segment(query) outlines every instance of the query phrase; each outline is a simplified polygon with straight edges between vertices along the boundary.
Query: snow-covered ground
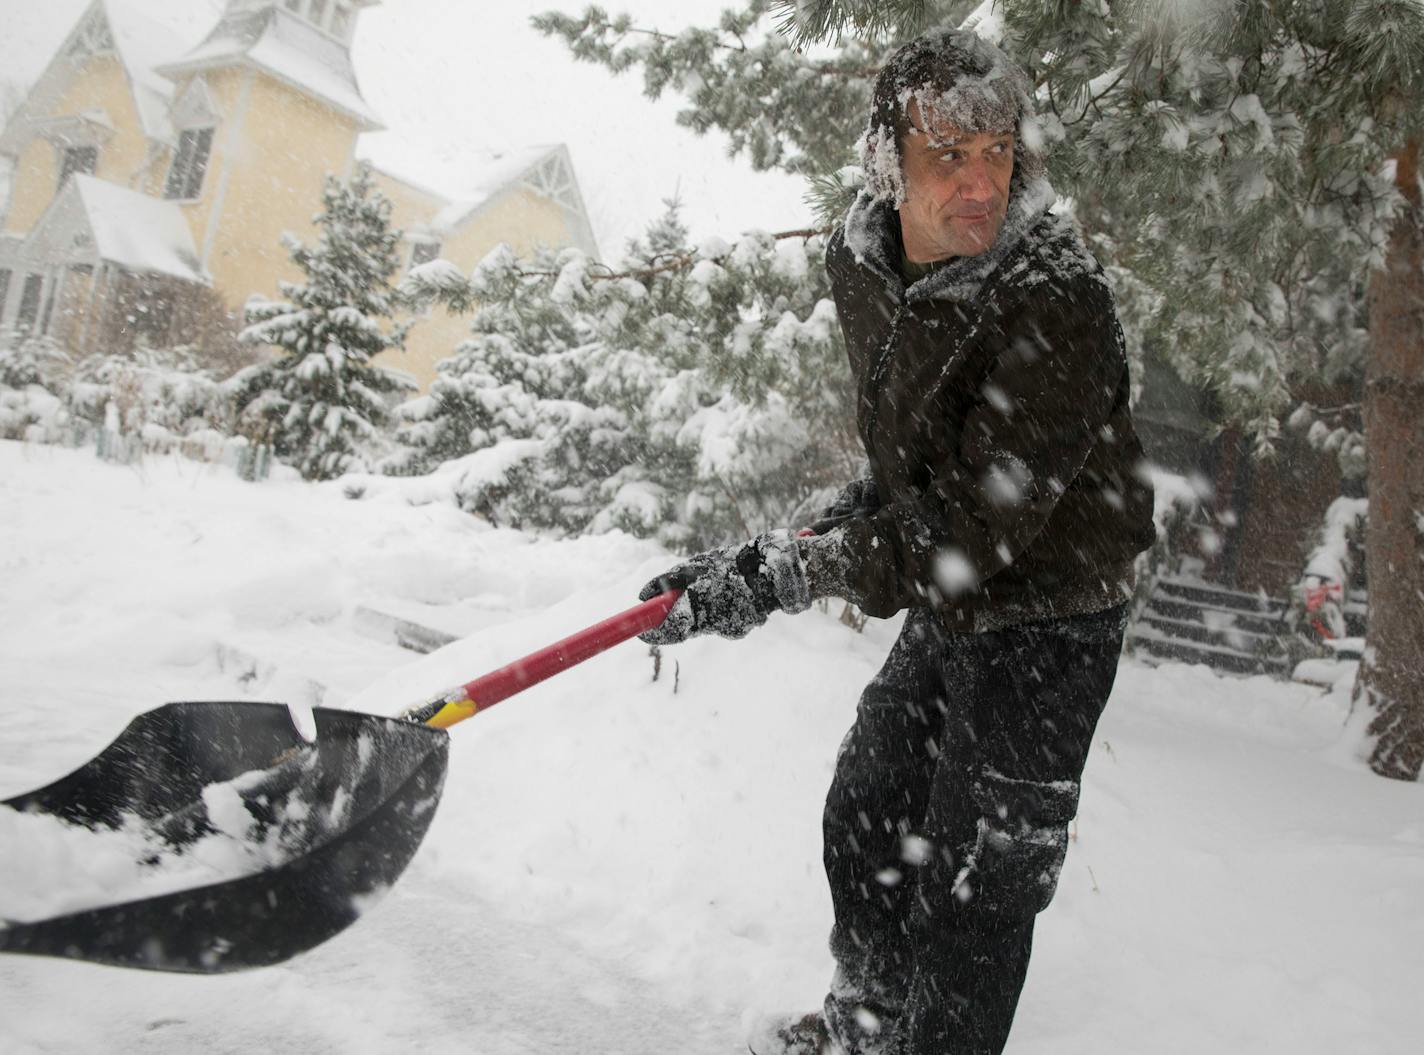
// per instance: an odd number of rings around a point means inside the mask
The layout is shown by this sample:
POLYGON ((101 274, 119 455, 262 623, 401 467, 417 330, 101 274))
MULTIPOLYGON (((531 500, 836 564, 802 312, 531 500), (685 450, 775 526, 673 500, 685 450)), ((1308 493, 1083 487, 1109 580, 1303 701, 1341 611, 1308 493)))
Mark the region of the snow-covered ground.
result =
MULTIPOLYGON (((658 682, 644 646, 628 643, 455 729, 443 803, 425 844, 393 892, 347 932, 287 965, 226 977, 160 975, 22 957, 0 957, 0 1051, 229 1052, 736 1053, 749 1010, 814 1008, 831 971, 823 943, 830 912, 819 869, 819 805, 859 691, 890 647, 895 621, 852 634, 828 611, 772 622, 742 643, 703 639, 670 651, 658 682)), ((618 535, 558 542, 490 528, 446 505, 347 499, 341 485, 242 484, 226 470, 157 458, 136 469, 99 463, 89 453, 0 442, 0 798, 49 781, 96 753, 134 714, 173 698, 310 698, 323 685, 327 703, 389 714, 633 603, 636 587, 670 560, 654 545, 618 535), (361 606, 458 634, 456 643, 423 658, 362 631, 361 606)), ((1090 760, 1076 836, 1056 900, 1040 922, 1035 959, 1009 1051, 1015 1055, 1416 1053, 1423 1042, 1424 788, 1372 777, 1355 756, 1346 696, 1263 679, 1221 679, 1202 669, 1125 662, 1090 760)))

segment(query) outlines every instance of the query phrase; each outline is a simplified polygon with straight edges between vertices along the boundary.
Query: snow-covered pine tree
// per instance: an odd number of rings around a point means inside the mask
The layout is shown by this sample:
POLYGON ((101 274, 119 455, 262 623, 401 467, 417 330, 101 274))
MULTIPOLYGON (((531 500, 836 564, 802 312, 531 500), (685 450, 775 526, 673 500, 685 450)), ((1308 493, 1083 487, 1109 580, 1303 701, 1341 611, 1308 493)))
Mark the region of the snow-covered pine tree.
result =
POLYGON ((276 357, 242 370, 227 381, 243 427, 272 446, 277 458, 295 466, 309 480, 329 479, 365 462, 365 450, 378 440, 378 431, 389 422, 391 398, 416 387, 406 373, 375 365, 372 360, 384 350, 401 347, 409 324, 381 325, 397 311, 398 299, 390 281, 398 268, 399 231, 390 228, 391 203, 375 188, 368 166, 358 165, 349 182, 327 177, 323 190, 323 209, 314 219, 321 233, 314 246, 288 236, 284 241, 306 281, 278 283, 284 299, 274 301, 257 295, 248 301, 242 342, 276 348, 276 357))
POLYGON ((808 516, 816 498, 854 472, 855 459, 845 356, 819 260, 824 248, 814 231, 748 235, 734 246, 714 241, 694 249, 673 205, 630 247, 617 273, 572 249, 520 263, 504 249, 490 255, 467 284, 453 282, 448 267, 430 264, 411 275, 411 292, 441 299, 455 311, 478 301, 473 336, 445 363, 430 396, 404 405, 402 437, 412 451, 394 470, 417 468, 503 443, 505 454, 488 459, 487 473, 467 472, 461 501, 506 522, 570 531, 623 529, 683 546, 705 545, 808 516))
POLYGON ((819 497, 855 472, 860 457, 852 419, 848 367, 821 260, 824 240, 818 232, 748 233, 732 245, 713 238, 694 248, 672 205, 628 251, 623 273, 603 278, 596 269, 563 277, 574 303, 591 318, 597 338, 586 351, 587 392, 594 405, 615 407, 628 421, 634 459, 604 486, 607 504, 595 526, 618 526, 644 534, 655 530, 669 544, 700 548, 808 518, 819 497))
POLYGON ((691 28, 673 35, 591 6, 578 17, 551 11, 533 18, 535 29, 565 41, 575 58, 600 64, 615 74, 640 67, 647 96, 657 99, 666 92, 681 95, 689 104, 677 115, 680 123, 700 133, 715 129, 727 135, 730 153, 745 157, 757 171, 775 169, 824 180, 853 161, 852 147, 862 130, 874 79, 886 57, 921 25, 955 25, 974 9, 975 0, 909 0, 917 15, 902 25, 876 18, 877 3, 855 0, 850 5, 863 9, 867 20, 856 35, 840 37, 833 26, 816 39, 833 40, 834 46, 806 50, 777 27, 792 29, 818 5, 814 0, 781 4, 771 0, 746 0, 740 7, 724 10, 715 28, 691 28))
MULTIPOLYGON (((399 405, 398 448, 380 465, 383 472, 400 475, 423 475, 443 463, 509 438, 529 438, 536 432, 535 405, 538 400, 559 398, 574 385, 557 354, 582 345, 588 336, 578 328, 580 322, 549 296, 549 290, 539 275, 526 276, 510 247, 501 244, 482 261, 469 279, 446 261, 434 261, 416 268, 408 280, 410 290, 429 298, 438 297, 454 311, 474 311, 470 336, 439 364, 428 394, 399 405)), ((526 266, 540 274, 558 266, 554 254, 541 249, 526 266)))
POLYGON ((1266 444, 1293 406, 1297 423, 1317 417, 1299 394, 1310 381, 1363 373, 1365 438, 1371 507, 1400 514, 1369 517, 1367 565, 1372 569, 1369 640, 1355 698, 1374 713, 1372 767, 1383 775, 1415 779, 1424 767, 1424 503, 1424 474, 1416 453, 1424 449, 1424 246, 1418 161, 1424 125, 1424 7, 1412 0, 1313 0, 1108 8, 1003 0, 1006 44, 1053 89, 1047 131, 1061 139, 1061 188, 1076 197, 1087 229, 1111 233, 1121 250, 1116 257, 1157 293, 1156 310, 1144 320, 1148 335, 1171 345, 1185 375, 1205 381, 1266 444), (1064 50, 1088 39, 1095 47, 1064 50))

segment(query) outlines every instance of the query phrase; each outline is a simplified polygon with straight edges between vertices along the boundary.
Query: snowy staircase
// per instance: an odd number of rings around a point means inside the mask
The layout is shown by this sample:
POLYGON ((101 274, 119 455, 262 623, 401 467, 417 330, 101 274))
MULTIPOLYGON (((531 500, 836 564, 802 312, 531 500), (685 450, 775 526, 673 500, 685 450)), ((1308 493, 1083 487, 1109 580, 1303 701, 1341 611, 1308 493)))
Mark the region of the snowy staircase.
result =
POLYGON ((1142 659, 1204 664, 1222 671, 1239 674, 1267 674, 1284 678, 1291 675, 1292 663, 1287 643, 1291 633, 1286 623, 1288 604, 1283 600, 1228 589, 1198 580, 1164 577, 1155 582, 1149 601, 1128 631, 1129 647, 1142 659))

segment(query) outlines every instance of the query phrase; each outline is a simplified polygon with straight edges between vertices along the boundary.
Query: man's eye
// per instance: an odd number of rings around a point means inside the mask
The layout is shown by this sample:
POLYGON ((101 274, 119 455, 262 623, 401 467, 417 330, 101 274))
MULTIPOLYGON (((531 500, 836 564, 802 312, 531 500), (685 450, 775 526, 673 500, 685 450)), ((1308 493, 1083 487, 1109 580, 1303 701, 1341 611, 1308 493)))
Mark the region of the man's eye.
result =
POLYGON ((1003 142, 994 144, 991 148, 991 150, 997 153, 1002 154, 1006 152, 1010 149, 1008 144, 1003 142))
POLYGON ((958 161, 963 155, 958 151, 950 151, 940 155, 939 161, 958 161))

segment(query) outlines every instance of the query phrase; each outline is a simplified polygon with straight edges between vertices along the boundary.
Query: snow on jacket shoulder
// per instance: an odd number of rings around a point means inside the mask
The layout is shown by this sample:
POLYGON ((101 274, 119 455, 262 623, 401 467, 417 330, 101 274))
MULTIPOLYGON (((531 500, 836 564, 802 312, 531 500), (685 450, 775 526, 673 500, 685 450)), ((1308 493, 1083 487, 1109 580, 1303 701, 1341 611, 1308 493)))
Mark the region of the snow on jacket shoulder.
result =
POLYGON ((936 270, 908 288, 888 263, 898 251, 887 230, 895 215, 882 206, 883 252, 851 251, 842 227, 828 243, 827 263, 858 394, 857 417, 881 503, 878 509, 803 543, 816 591, 853 600, 871 615, 887 616, 909 606, 932 606, 950 630, 987 630, 1022 622, 1101 610, 1127 600, 1133 589, 1133 559, 1153 542, 1152 493, 1141 470, 1143 452, 1130 417, 1127 362, 1113 298, 1101 269, 1065 220, 1045 212, 983 273, 966 282, 964 269, 936 270))

